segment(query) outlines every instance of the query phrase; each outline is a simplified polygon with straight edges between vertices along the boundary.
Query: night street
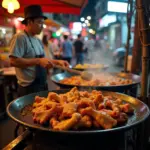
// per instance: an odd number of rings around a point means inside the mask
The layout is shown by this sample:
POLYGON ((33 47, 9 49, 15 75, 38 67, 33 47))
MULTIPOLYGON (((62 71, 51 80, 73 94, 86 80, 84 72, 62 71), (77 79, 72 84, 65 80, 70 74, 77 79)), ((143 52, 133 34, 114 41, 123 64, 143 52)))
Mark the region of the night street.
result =
POLYGON ((150 89, 149 85, 150 77, 150 39, 150 0, 29 0, 0 0, 1 5, 0 8, 0 150, 104 150, 150 150, 150 141, 149 120, 150 110, 150 89))

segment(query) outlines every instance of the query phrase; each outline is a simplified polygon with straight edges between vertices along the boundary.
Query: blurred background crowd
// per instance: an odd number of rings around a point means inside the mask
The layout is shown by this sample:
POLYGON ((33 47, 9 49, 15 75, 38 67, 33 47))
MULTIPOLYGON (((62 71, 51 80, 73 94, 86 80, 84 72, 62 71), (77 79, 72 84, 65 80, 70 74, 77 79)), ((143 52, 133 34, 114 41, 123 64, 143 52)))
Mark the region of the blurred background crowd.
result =
MULTIPOLYGON (((67 14, 61 13, 44 13, 48 18, 43 26, 43 31, 38 37, 43 43, 45 51, 47 57, 66 60, 72 65, 79 63, 83 64, 87 62, 92 63, 99 63, 97 58, 95 61, 95 51, 102 52, 106 58, 112 59, 114 64, 119 65, 123 68, 124 62, 125 50, 125 45, 127 38, 127 2, 123 0, 118 1, 104 0, 90 0, 79 16, 73 15, 74 11, 67 14)), ((11 39, 14 34, 23 31, 24 27, 21 23, 23 16, 17 17, 11 13, 6 13, 6 15, 2 9, 0 12, 1 17, 0 22, 0 67, 9 67, 8 57, 9 45, 11 39)), ((131 21, 131 27, 130 50, 129 55, 132 55, 132 50, 134 33, 135 21, 135 17, 131 21)))

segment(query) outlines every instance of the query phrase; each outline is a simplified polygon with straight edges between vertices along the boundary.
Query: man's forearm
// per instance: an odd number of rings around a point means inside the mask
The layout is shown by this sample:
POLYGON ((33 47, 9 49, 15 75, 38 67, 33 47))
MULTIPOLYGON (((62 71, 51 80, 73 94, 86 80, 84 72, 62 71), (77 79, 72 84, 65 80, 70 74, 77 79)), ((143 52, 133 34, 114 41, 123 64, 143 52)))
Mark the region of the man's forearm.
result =
POLYGON ((24 58, 10 57, 10 62, 12 66, 20 68, 26 68, 32 66, 39 65, 40 61, 40 59, 38 58, 24 58))

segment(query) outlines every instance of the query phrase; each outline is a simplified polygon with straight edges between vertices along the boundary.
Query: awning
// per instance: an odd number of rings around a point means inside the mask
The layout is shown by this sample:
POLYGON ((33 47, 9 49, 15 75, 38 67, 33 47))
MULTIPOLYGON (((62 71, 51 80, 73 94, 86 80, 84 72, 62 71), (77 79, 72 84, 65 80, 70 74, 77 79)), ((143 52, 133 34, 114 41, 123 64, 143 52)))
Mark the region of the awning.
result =
MULTIPOLYGON (((71 14, 80 15, 81 12, 83 8, 88 2, 88 0, 18 0, 20 4, 20 9, 14 11, 16 12, 13 13, 18 14, 22 14, 24 11, 24 7, 28 6, 29 5, 37 4, 41 6, 43 11, 43 12, 50 13, 58 13, 71 14)), ((2 6, 2 0, 0 0, 1 4, 2 6)))
POLYGON ((61 27, 62 25, 56 21, 55 21, 51 19, 47 19, 46 21, 45 19, 45 23, 47 26, 51 26, 57 28, 57 29, 61 27))
POLYGON ((70 5, 82 8, 86 5, 87 5, 88 1, 89 0, 54 0, 57 1, 62 2, 70 5))
MULTIPOLYGON (((4 9, 0 9, 0 25, 3 25, 7 26, 12 27, 13 23, 13 21, 8 22, 8 18, 16 18, 20 16, 23 17, 23 13, 20 15, 11 14, 7 13, 4 9)), ((63 25, 57 21, 56 21, 52 19, 48 18, 49 19, 45 20, 45 24, 48 26, 54 27, 58 29, 59 28, 63 25)))

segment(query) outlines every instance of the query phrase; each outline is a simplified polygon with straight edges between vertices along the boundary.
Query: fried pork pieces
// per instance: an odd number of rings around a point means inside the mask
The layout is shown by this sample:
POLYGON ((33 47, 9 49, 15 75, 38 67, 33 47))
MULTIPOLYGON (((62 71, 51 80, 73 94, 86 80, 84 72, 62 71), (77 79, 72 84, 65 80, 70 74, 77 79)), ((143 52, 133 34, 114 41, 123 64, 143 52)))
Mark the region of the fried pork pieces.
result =
POLYGON ((48 122, 52 128, 52 129, 57 130, 75 130, 89 128, 110 129, 118 125, 120 125, 126 122, 128 118, 127 114, 135 112, 129 103, 124 104, 121 99, 115 99, 110 96, 105 96, 99 91, 94 90, 91 92, 84 91, 80 91, 75 87, 68 92, 64 94, 57 94, 53 92, 49 92, 48 97, 46 98, 36 96, 33 105, 33 111, 32 109, 33 116, 33 120, 38 123, 42 125, 48 122))
POLYGON ((69 85, 73 85, 88 86, 110 86, 123 85, 132 84, 132 80, 119 77, 110 75, 111 74, 104 74, 100 73, 102 74, 93 74, 93 78, 89 81, 82 79, 82 77, 80 76, 74 76, 66 78, 60 81, 60 83, 66 84, 69 85))

